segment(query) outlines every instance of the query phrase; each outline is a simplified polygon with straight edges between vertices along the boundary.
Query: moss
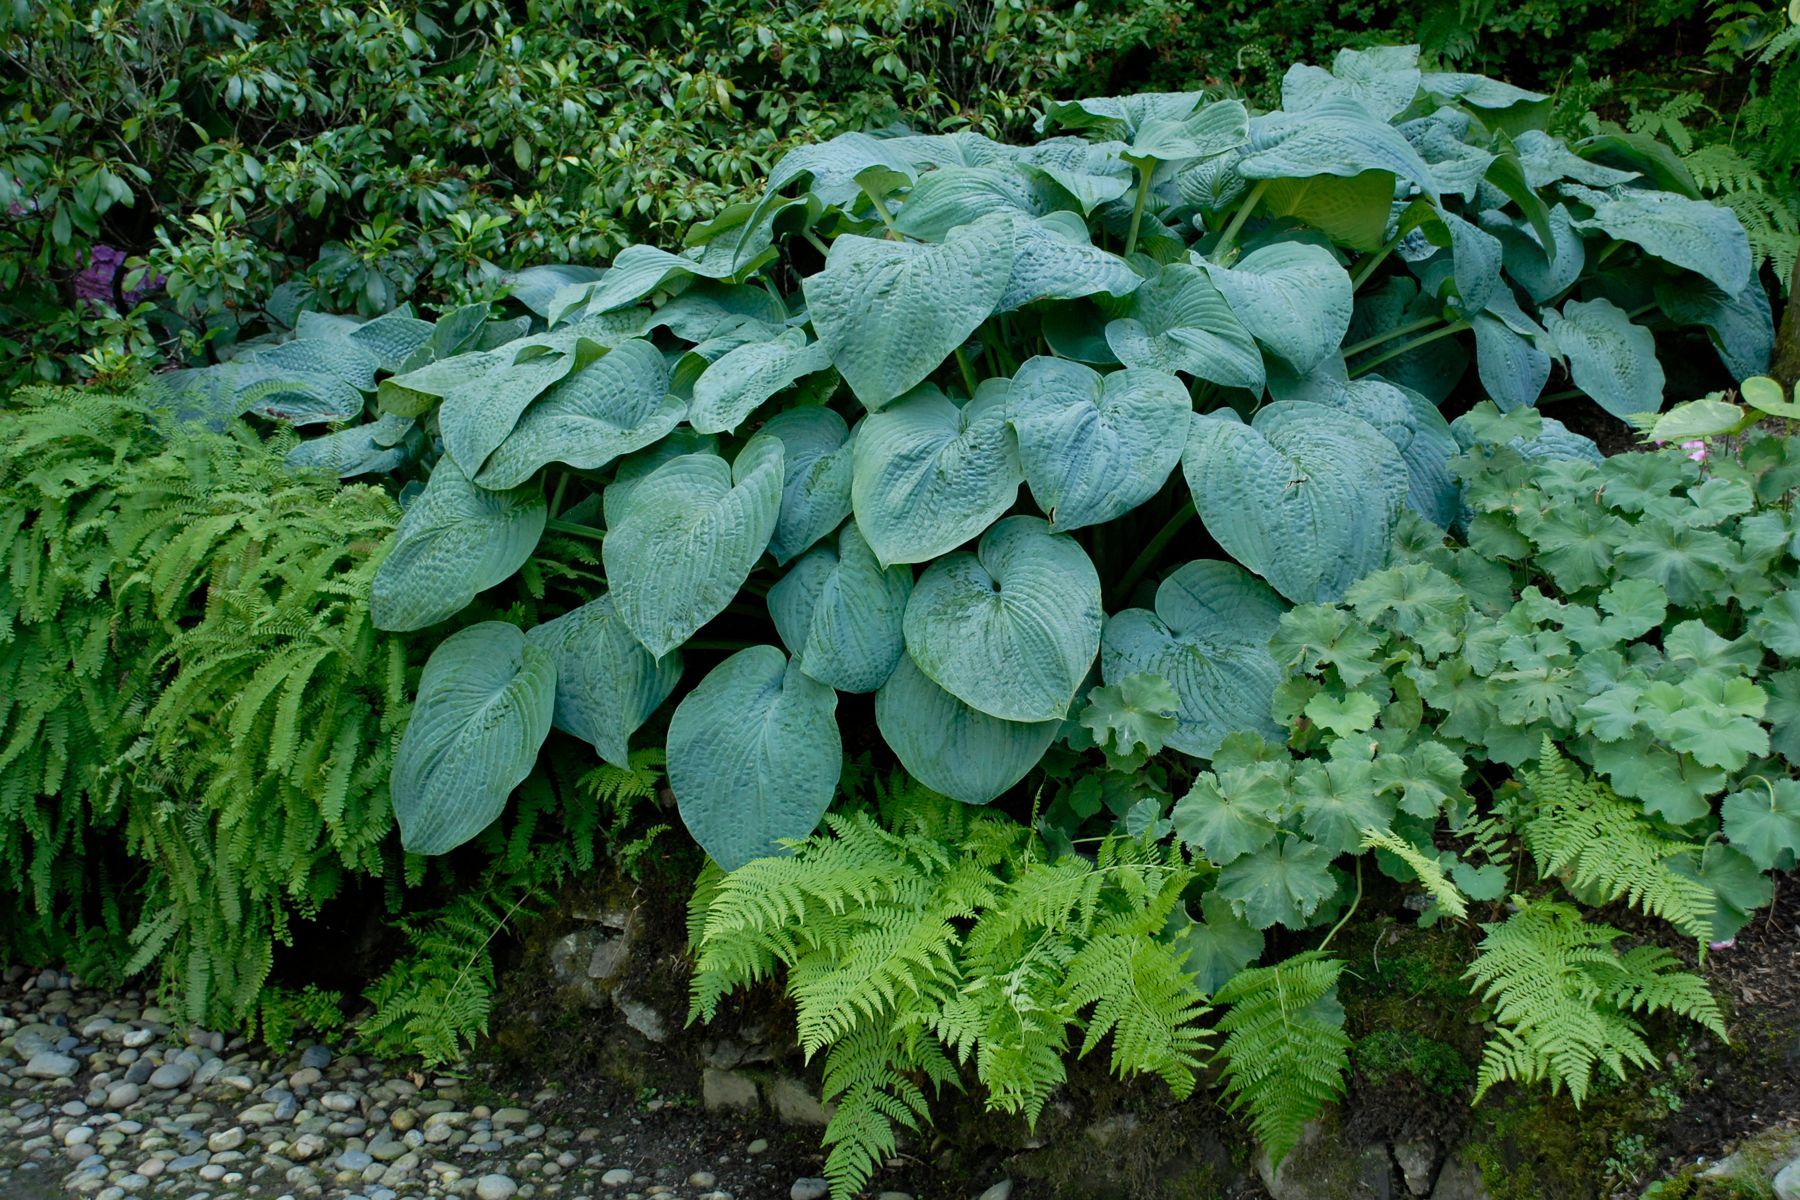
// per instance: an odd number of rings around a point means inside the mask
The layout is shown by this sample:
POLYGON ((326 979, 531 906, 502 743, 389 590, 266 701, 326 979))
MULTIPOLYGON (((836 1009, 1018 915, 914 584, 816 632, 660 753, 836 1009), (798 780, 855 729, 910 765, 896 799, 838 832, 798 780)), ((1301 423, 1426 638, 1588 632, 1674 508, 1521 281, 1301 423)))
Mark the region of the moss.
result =
POLYGON ((1355 1041, 1352 1050, 1352 1066, 1371 1084, 1378 1087, 1392 1083, 1411 1086, 1439 1096, 1457 1096, 1474 1083, 1476 1071, 1457 1047, 1440 1040, 1407 1030, 1379 1029, 1355 1041))

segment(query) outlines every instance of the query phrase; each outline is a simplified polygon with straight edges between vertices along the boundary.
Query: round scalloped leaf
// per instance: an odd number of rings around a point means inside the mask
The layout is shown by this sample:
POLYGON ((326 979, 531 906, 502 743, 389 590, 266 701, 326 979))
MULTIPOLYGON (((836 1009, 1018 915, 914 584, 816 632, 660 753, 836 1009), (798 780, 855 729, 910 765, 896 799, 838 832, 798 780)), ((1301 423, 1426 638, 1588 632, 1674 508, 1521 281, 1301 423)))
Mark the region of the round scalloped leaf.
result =
POLYGON ((529 775, 551 727, 556 691, 556 669, 549 653, 530 643, 514 625, 490 620, 454 633, 434 650, 423 671, 412 714, 395 755, 390 785, 393 807, 407 852, 440 855, 474 838, 499 816, 510 793, 529 775))
POLYGON ((1186 389, 1175 376, 1157 370, 1132 368, 1103 375, 1086 366, 1063 359, 1039 356, 1027 360, 1014 375, 1010 396, 1010 421, 1018 440, 1020 463, 1036 504, 1050 517, 1052 529, 1058 532, 1109 521, 1136 508, 1158 492, 1179 461, 1192 406, 1186 389))
POLYGON ((622 504, 608 512, 616 521, 602 546, 603 564, 620 614, 639 642, 659 659, 724 610, 735 596, 768 543, 779 511, 783 473, 782 442, 760 435, 745 445, 731 466, 712 454, 685 455, 667 461, 636 483, 622 504))
POLYGON ((634 338, 555 384, 526 410, 504 442, 490 456, 476 479, 482 486, 498 488, 517 486, 549 462, 560 462, 584 470, 599 470, 615 459, 658 442, 682 421, 686 406, 668 394, 669 368, 661 353, 650 342, 634 338))
POLYGON ((1354 581, 1386 560, 1394 525, 1407 500, 1408 468, 1390 441, 1364 420, 1316 403, 1279 401, 1260 410, 1251 426, 1217 416, 1195 416, 1182 464, 1199 515, 1216 541, 1237 560, 1295 603, 1336 601, 1354 581))
MULTIPOLYGON (((1200 268, 1183 263, 1165 265, 1156 277, 1144 283, 1125 300, 1106 305, 1114 318, 1104 326, 1105 346, 1126 366, 1185 373, 1210 382, 1260 393, 1266 380, 1262 355, 1250 333, 1213 281, 1200 268)), ((1087 361, 1100 361, 1091 355, 1081 355, 1087 361)))
POLYGON ((731 350, 707 367, 695 382, 688 420, 697 431, 712 433, 735 431, 748 416, 779 392, 805 377, 831 366, 822 343, 808 341, 804 330, 790 328, 771 340, 750 342, 731 350))
POLYGON ((684 823, 697 842, 727 872, 757 858, 786 853, 780 842, 810 836, 828 807, 836 789, 842 762, 842 745, 835 717, 837 693, 792 666, 778 648, 759 644, 737 652, 718 665, 675 708, 668 730, 668 777, 684 823))
POLYGON ((1724 833, 1734 847, 1744 854, 1762 870, 1790 870, 1800 855, 1800 782, 1790 779, 1769 780, 1761 776, 1746 781, 1747 787, 1726 797, 1721 808, 1724 833))
POLYGON ((840 525, 851 512, 852 455, 849 430, 842 417, 823 406, 805 406, 780 413, 762 425, 758 432, 779 438, 784 444, 784 477, 781 507, 769 549, 778 565, 790 561, 840 525))
POLYGON ((1339 349, 1349 326, 1355 302, 1349 276, 1328 250, 1312 244, 1281 241, 1252 251, 1231 267, 1207 266, 1211 278, 1243 325, 1260 342, 1302 375, 1339 349))
POLYGON ((912 568, 900 565, 883 570, 853 523, 841 530, 835 547, 821 546, 804 555, 770 591, 766 600, 778 631, 801 671, 844 692, 873 692, 885 682, 904 651, 903 618, 913 587, 912 568))
POLYGON ((1059 720, 1024 723, 1002 720, 969 707, 926 677, 907 655, 903 655, 892 674, 877 693, 875 704, 876 721, 882 736, 908 773, 931 789, 966 804, 981 805, 990 802, 1022 779, 1042 758, 1063 725, 1059 720))
POLYGON ((1003 519, 983 536, 976 553, 953 553, 933 562, 921 577, 905 610, 904 628, 907 651, 920 670, 954 696, 983 713, 1012 721, 1031 722, 1064 718, 1098 651, 1103 618, 1098 574, 1079 544, 1065 535, 1054 534, 1040 518, 1019 516, 1003 519))
POLYGON ((1005 291, 1012 271, 1014 237, 1012 217, 1000 214, 951 231, 942 244, 928 245, 846 235, 834 240, 823 271, 803 280, 804 294, 815 329, 833 362, 864 406, 876 411, 919 384, 968 338, 995 309, 1005 291))
POLYGON ((861 422, 852 435, 852 503, 857 523, 882 564, 923 562, 939 557, 978 535, 1012 506, 1023 478, 1015 437, 1007 423, 1008 381, 986 381, 975 397, 960 408, 934 387, 926 386, 861 422))
POLYGON ((1610 413, 1622 419, 1636 413, 1659 411, 1662 407, 1665 382, 1663 369, 1657 358, 1654 337, 1649 329, 1631 322, 1627 313, 1606 299, 1588 301, 1568 300, 1560 311, 1544 309, 1544 322, 1557 349, 1567 358, 1572 382, 1610 413))
POLYGON ((498 492, 476 486, 448 456, 440 459, 421 494, 410 504, 396 529, 393 546, 374 576, 370 600, 371 619, 377 628, 403 632, 424 628, 459 612, 482 591, 511 577, 531 557, 545 526, 548 511, 541 488, 535 484, 498 492))
POLYGON ((669 696, 683 672, 681 654, 673 653, 656 660, 636 641, 619 616, 610 594, 527 631, 526 640, 548 652, 556 669, 554 727, 590 742, 604 760, 622 768, 628 767, 629 738, 669 696))
POLYGON ((1102 674, 1109 685, 1143 671, 1169 680, 1179 699, 1176 731, 1165 739, 1166 746, 1207 759, 1230 732, 1248 731, 1279 739, 1281 731, 1270 716, 1273 691, 1283 676, 1267 646, 1285 608, 1273 590, 1236 565, 1212 559, 1186 563, 1164 581, 1157 591, 1156 610, 1128 609, 1111 616, 1106 623, 1100 651, 1102 674))

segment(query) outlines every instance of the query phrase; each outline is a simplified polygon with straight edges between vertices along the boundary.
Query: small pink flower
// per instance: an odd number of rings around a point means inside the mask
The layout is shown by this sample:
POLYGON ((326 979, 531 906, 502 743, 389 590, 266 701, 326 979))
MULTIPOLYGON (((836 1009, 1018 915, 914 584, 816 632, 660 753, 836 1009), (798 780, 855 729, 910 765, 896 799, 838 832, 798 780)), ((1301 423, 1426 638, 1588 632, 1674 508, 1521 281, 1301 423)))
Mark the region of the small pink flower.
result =
POLYGON ((1688 457, 1695 462, 1704 462, 1707 457, 1706 442, 1699 440, 1681 442, 1681 449, 1688 451, 1688 457))
POLYGON ((1709 943, 1709 949, 1713 951, 1719 951, 1728 950, 1734 948, 1736 943, 1735 938, 1731 938, 1723 941, 1717 941, 1709 943))

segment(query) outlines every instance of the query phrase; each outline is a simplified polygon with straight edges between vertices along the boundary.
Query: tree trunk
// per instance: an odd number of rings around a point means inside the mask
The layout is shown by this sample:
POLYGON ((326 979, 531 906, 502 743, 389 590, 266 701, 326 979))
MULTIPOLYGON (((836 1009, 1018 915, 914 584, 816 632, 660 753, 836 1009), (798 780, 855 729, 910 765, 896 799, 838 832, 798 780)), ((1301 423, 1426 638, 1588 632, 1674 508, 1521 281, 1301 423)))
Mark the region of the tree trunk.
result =
POLYGON ((1790 392, 1800 380, 1800 301, 1800 261, 1797 261, 1790 279, 1789 296, 1778 331, 1770 372, 1773 378, 1779 381, 1786 392, 1790 392))

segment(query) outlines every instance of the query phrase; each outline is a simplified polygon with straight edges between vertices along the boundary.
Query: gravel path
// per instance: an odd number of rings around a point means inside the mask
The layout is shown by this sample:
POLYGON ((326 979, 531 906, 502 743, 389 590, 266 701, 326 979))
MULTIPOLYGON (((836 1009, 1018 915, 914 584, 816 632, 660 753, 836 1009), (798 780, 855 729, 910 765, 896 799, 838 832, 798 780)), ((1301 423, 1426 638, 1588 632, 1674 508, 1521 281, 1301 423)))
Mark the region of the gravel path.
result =
MULTIPOLYGON (((675 1200, 818 1200, 825 1184, 776 1167, 766 1141, 731 1134, 653 1099, 643 1108, 581 1112, 552 1088, 525 1099, 494 1093, 478 1081, 414 1074, 313 1045, 282 1054, 210 1031, 182 1026, 142 997, 85 990, 54 970, 34 974, 15 967, 0 977, 0 1200, 171 1198, 178 1200, 255 1197, 271 1200, 409 1200, 413 1197, 462 1197, 474 1200, 641 1200, 653 1196, 675 1200)), ((903 1193, 883 1193, 883 1200, 912 1200, 903 1193)))

